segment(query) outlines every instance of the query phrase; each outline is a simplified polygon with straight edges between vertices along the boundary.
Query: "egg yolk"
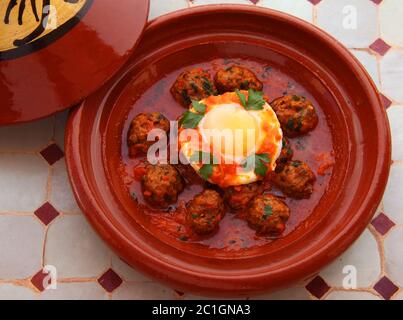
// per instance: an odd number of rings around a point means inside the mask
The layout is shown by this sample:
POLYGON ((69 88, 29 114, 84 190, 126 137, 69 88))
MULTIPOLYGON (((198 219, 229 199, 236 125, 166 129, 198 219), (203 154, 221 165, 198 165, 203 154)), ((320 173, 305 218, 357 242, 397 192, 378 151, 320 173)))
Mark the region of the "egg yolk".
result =
POLYGON ((213 106, 207 113, 200 124, 201 133, 204 140, 209 142, 214 151, 219 151, 224 158, 236 160, 240 158, 245 158, 259 148, 260 142, 260 127, 258 117, 254 116, 253 112, 245 110, 241 105, 233 103, 213 106))

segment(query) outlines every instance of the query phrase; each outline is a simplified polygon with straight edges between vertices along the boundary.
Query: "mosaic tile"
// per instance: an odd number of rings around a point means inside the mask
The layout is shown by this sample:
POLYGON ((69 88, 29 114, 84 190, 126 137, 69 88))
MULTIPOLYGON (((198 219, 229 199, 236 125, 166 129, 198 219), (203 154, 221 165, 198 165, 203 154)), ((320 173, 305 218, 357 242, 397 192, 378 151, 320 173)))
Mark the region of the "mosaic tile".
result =
POLYGON ((385 262, 386 267, 386 271, 390 279, 397 285, 403 287, 403 248, 403 227, 399 226, 389 232, 384 242, 385 262))
POLYGON ((380 66, 382 86, 382 92, 389 97, 394 100, 403 103, 403 92, 402 88, 403 78, 403 50, 391 49, 386 54, 380 61, 380 66))
POLYGON ((21 279, 30 277, 41 268, 42 256, 42 251, 44 239, 44 229, 40 222, 33 216, 8 216, 0 215, 0 255, 1 259, 0 268, 0 279, 21 279))
POLYGON ((389 300, 398 290, 398 287, 386 277, 382 277, 376 284, 374 287, 374 288, 385 300, 389 300))
POLYGON ((380 12, 380 18, 381 34, 383 39, 392 44, 398 46, 403 46, 402 17, 403 19, 403 8, 401 0, 385 0, 379 8, 380 12))
POLYGON ((46 202, 46 203, 36 210, 34 213, 38 218, 41 221, 46 225, 47 225, 53 221, 59 214, 59 213, 50 203, 46 202))
POLYGON ((122 283, 123 282, 121 278, 116 272, 111 269, 109 269, 98 279, 98 283, 108 292, 112 292, 119 287, 122 283))
POLYGON ((306 289, 314 296, 319 299, 323 297, 330 289, 330 286, 326 283, 322 277, 318 276, 317 276, 306 285, 306 289))
POLYGON ((403 175, 403 165, 399 164, 392 164, 391 170, 388 182, 384 196, 383 200, 384 206, 384 211, 387 216, 397 224, 403 224, 403 191, 402 187, 403 175))
POLYGON ((387 110, 392 136, 392 159, 396 161, 397 160, 403 160, 403 105, 394 105, 387 110))
POLYGON ((282 0, 260 0, 257 5, 260 6, 280 11, 296 16, 309 22, 312 22, 313 18, 313 11, 312 4, 307 1, 282 0))
POLYGON ((317 4, 317 22, 318 26, 324 29, 349 48, 363 48, 367 47, 375 41, 379 37, 378 33, 378 29, 376 24, 377 20, 377 10, 376 5, 371 2, 359 0, 326 0, 317 4))
POLYGON ((54 164, 52 174, 51 180, 51 184, 50 201, 54 207, 61 212, 66 213, 80 213, 81 211, 74 197, 67 173, 65 161, 59 161, 54 164))
POLYGON ((37 151, 47 145, 53 134, 54 118, 50 117, 45 119, 25 124, 1 127, 0 128, 0 151, 16 152, 31 151, 37 151))
POLYGON ((36 155, 18 154, 2 154, 0 157, 0 212, 32 212, 42 205, 46 199, 46 190, 48 175, 48 167, 46 163, 36 155))
POLYGON ((71 283, 58 283, 56 289, 50 289, 45 291, 40 294, 40 299, 43 300, 104 300, 108 299, 108 296, 104 289, 96 282, 73 282, 71 283))
POLYGON ((345 281, 347 285, 351 285, 350 278, 356 274, 356 282, 357 288, 364 288, 372 285, 379 279, 381 272, 381 262, 377 242, 369 230, 365 230, 363 234, 359 238, 349 249, 331 264, 323 269, 320 274, 330 286, 343 287, 345 281))
POLYGON ((386 43, 383 39, 379 38, 373 43, 369 46, 369 48, 377 53, 382 56, 383 56, 390 50, 391 46, 386 43))
POLYGON ((395 223, 388 218, 385 214, 381 213, 378 216, 373 219, 371 223, 374 228, 382 235, 385 235, 394 225, 395 227, 395 223))
POLYGON ((183 9, 188 7, 188 2, 185 0, 155 0, 150 2, 150 7, 149 20, 151 20, 157 17, 162 15, 176 10, 183 9))
POLYGON ((84 278, 97 277, 110 266, 110 259, 111 255, 110 251, 106 246, 99 238, 82 215, 76 215, 72 216, 64 216, 59 218, 50 225, 48 232, 45 248, 45 264, 55 266, 57 269, 58 277, 63 278, 84 278))
POLYGON ((45 160, 50 164, 48 165, 52 165, 64 157, 64 153, 63 152, 59 146, 56 145, 58 144, 53 143, 42 150, 40 153, 45 160))
POLYGON ((38 296, 32 289, 21 286, 19 286, 11 284, 0 284, 0 300, 35 300, 39 297, 38 296))

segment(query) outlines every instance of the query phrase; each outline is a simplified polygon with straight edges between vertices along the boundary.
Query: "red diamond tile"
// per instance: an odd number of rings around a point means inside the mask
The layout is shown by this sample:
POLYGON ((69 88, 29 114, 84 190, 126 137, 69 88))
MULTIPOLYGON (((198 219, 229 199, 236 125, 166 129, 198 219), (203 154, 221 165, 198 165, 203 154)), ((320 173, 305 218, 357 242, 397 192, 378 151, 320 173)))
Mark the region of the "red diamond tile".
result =
POLYGON ((389 50, 391 47, 385 41, 380 38, 379 38, 368 47, 382 56, 386 54, 389 50))
POLYGON ((51 144, 40 152, 43 157, 49 164, 49 165, 53 165, 56 162, 62 158, 63 158, 64 154, 62 150, 55 144, 51 144))
POLYGON ((383 0, 370 0, 376 4, 380 4, 383 0))
POLYGON ((376 230, 382 235, 384 235, 396 224, 388 218, 384 213, 380 213, 377 217, 373 219, 371 223, 376 230))
POLYGON ((123 281, 122 280, 117 273, 116 273, 111 269, 110 269, 104 273, 98 280, 99 283, 106 291, 111 292, 113 291, 121 285, 123 281))
POLYGON ((322 1, 320 0, 307 0, 310 2, 314 5, 318 4, 318 3, 322 1))
MULTIPOLYGON (((48 274, 43 272, 43 270, 41 270, 35 274, 31 279, 31 283, 40 291, 44 291, 45 289, 43 285, 44 280, 47 275, 48 277, 48 274)), ((50 284, 50 280, 51 280, 49 277, 49 283, 47 284, 50 284)))
POLYGON ((35 215, 46 225, 47 225, 55 219, 59 214, 59 212, 49 203, 47 202, 35 211, 35 215))
POLYGON ((319 299, 325 295, 330 289, 330 288, 326 282, 319 276, 316 276, 311 282, 306 285, 306 289, 313 295, 317 298, 319 299))
POLYGON ((260 1, 258 0, 250 0, 250 2, 253 2, 251 3, 255 4, 260 1))
POLYGON ((390 281, 387 277, 383 277, 375 284, 374 288, 385 300, 389 300, 399 289, 394 283, 390 281))
POLYGON ((385 109, 389 108, 392 104, 392 101, 384 95, 382 93, 381 96, 382 103, 385 109))

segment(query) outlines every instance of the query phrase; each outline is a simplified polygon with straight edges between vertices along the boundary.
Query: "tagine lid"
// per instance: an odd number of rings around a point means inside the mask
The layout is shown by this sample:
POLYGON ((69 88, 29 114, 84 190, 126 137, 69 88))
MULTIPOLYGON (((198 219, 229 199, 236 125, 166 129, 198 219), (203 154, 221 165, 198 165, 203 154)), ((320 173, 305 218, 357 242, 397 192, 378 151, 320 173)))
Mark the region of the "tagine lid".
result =
POLYGON ((147 22, 149 6, 149 0, 101 0, 1 0, 0 5, 0 125, 4 125, 30 121, 47 116, 75 105, 102 85, 125 63, 138 43, 147 22))

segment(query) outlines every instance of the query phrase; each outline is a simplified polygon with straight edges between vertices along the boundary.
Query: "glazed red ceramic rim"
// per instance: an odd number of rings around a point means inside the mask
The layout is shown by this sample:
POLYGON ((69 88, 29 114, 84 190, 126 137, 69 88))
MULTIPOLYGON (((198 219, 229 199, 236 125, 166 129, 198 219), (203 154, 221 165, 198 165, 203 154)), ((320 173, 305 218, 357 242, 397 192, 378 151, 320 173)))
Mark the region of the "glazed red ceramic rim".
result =
MULTIPOLYGON (((92 0, 87 0, 79 12, 56 29, 47 34, 41 35, 21 46, 0 53, 0 97, 1 101, 0 114, 0 126, 22 123, 43 118, 74 106, 110 79, 122 66, 128 59, 140 40, 143 31, 146 25, 149 11, 149 0, 123 0, 119 1, 111 0, 96 1, 92 0)), ((17 6, 11 9, 13 13, 22 9, 17 6)), ((17 20, 12 17, 11 22, 17 20)))
MULTIPOLYGON (((254 275, 248 274, 230 275, 226 276, 221 274, 205 273, 197 265, 193 266, 173 263, 177 260, 161 259, 161 253, 149 244, 133 244, 123 235, 118 225, 113 225, 104 212, 101 204, 93 197, 91 183, 88 179, 88 174, 83 168, 82 152, 90 152, 91 146, 80 143, 80 126, 86 122, 82 117, 84 104, 73 112, 68 122, 66 138, 66 157, 69 175, 77 201, 91 223, 101 235, 120 255, 124 260, 158 279, 176 288, 214 294, 230 294, 245 293, 277 287, 299 280, 316 272, 343 252, 352 244, 363 231, 369 222, 382 198, 389 172, 391 158, 390 135, 388 121, 375 85, 359 62, 340 44, 333 38, 317 28, 299 19, 275 11, 254 7, 238 5, 217 5, 211 6, 197 7, 173 13, 159 18, 151 23, 146 30, 146 34, 184 17, 212 12, 239 13, 271 17, 307 31, 334 51, 350 67, 361 84, 371 103, 368 107, 375 111, 376 117, 374 121, 379 129, 378 142, 377 166, 373 169, 375 177, 366 194, 362 204, 344 230, 333 237, 315 252, 310 251, 305 257, 280 270, 262 270, 254 275)), ((326 226, 328 232, 330 227, 326 226)))

